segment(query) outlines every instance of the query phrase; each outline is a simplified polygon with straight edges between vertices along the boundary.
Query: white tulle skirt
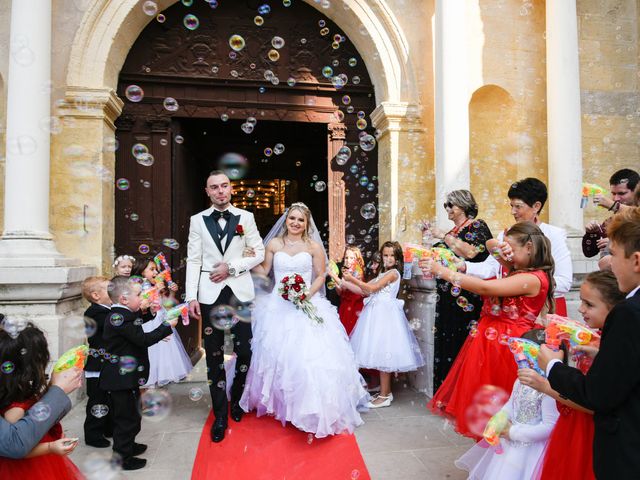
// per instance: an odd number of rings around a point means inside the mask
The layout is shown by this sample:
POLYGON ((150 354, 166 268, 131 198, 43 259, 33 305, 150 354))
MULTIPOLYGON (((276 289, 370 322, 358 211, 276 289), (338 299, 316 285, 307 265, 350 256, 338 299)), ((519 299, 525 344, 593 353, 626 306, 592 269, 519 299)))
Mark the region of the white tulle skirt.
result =
POLYGON ((253 314, 252 359, 240 405, 246 411, 256 410, 258 416, 272 415, 283 423, 290 422, 299 429, 313 434, 319 438, 343 432, 350 432, 363 423, 359 411, 364 409, 369 397, 358 369, 345 331, 340 321, 335 307, 323 297, 316 295, 311 299, 324 323, 319 324, 309 318, 291 303, 273 293, 256 299, 253 314))
POLYGON ((403 301, 379 296, 374 296, 365 300, 365 305, 351 334, 350 341, 359 367, 373 369, 385 372, 401 372, 414 371, 425 364, 417 341, 410 327, 403 310, 403 301))
MULTIPOLYGON (((173 334, 169 336, 167 341, 162 340, 148 348, 149 365, 150 366, 145 387, 162 386, 174 382, 178 382, 186 378, 193 368, 191 361, 183 345, 180 337, 176 329, 172 328, 173 334)), ((155 329, 163 322, 166 310, 160 310, 154 319, 143 324, 142 327, 145 332, 149 332, 155 329)))
POLYGON ((502 438, 503 453, 497 454, 495 447, 484 448, 481 442, 475 445, 458 459, 455 462, 456 467, 469 472, 468 480, 529 480, 534 478, 534 472, 544 450, 546 442, 542 441, 523 444, 519 442, 511 442, 502 438))

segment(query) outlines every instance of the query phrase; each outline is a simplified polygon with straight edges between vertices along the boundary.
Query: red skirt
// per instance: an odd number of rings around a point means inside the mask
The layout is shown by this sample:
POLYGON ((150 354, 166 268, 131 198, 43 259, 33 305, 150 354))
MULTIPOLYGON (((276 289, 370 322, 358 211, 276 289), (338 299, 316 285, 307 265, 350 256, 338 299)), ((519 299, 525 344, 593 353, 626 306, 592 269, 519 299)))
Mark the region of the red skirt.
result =
POLYGON ((338 311, 340 319, 346 331, 347 335, 349 335, 353 329, 363 308, 363 298, 362 296, 348 290, 344 290, 341 295, 340 306, 338 311))
POLYGON ((545 480, 567 480, 573 478, 583 480, 594 480, 593 461, 594 424, 592 415, 584 412, 573 409, 564 405, 558 404, 560 415, 548 442, 542 463, 542 468, 537 478, 545 480))
POLYGON ((502 318, 482 317, 478 325, 477 333, 466 340, 443 383, 427 406, 432 412, 450 419, 454 421, 456 432, 480 441, 480 438, 470 431, 466 419, 467 410, 471 407, 473 398, 482 386, 487 385, 501 387, 509 396, 517 375, 517 364, 505 341, 508 336, 519 337, 524 333, 531 329, 530 325, 508 321, 502 318))
POLYGON ((0 457, 0 479, 58 480, 80 480, 85 478, 71 460, 66 456, 61 456, 53 454, 49 454, 30 458, 18 459, 12 459, 0 457))

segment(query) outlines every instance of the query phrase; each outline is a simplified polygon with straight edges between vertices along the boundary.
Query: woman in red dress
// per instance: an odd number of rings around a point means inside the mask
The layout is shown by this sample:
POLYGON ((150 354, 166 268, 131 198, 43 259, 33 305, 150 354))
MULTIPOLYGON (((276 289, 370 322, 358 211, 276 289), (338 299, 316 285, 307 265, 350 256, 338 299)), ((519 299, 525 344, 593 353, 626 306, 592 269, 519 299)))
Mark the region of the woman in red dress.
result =
MULTIPOLYGON (((482 432, 471 431, 466 415, 472 411, 473 399, 482 386, 489 385, 501 388, 509 394, 517 375, 517 366, 507 345, 507 337, 518 337, 532 328, 539 314, 546 305, 553 311, 553 260, 549 241, 535 224, 528 222, 520 222, 511 227, 505 236, 505 242, 499 244, 497 240, 487 241, 487 247, 510 272, 506 278, 491 280, 483 280, 455 272, 430 260, 421 260, 420 265, 426 275, 433 274, 459 288, 470 291, 485 297, 478 327, 470 328, 470 333, 443 383, 429 403, 428 408, 437 414, 454 420, 456 430, 460 433, 478 440, 482 432)), ((458 298, 458 306, 464 307, 464 296, 458 298)))
MULTIPOLYGON (((14 338, 4 330, 0 329, 0 359, 2 359, 2 373, 0 377, 0 413, 9 423, 15 423, 31 408, 30 414, 35 420, 48 418, 50 414, 50 406, 37 400, 46 392, 47 384, 45 369, 49 361, 49 356, 46 338, 41 330, 30 323, 14 338)), ((41 480, 73 480, 85 478, 67 456, 76 447, 78 439, 63 438, 61 425, 57 423, 45 435, 34 449, 23 459, 12 459, 0 457, 0 479, 41 480)))
MULTIPOLYGON (((354 327, 363 308, 363 296, 348 289, 340 287, 340 279, 331 272, 330 275, 336 286, 336 290, 340 296, 339 318, 349 336, 354 327)), ((360 249, 354 246, 346 246, 343 260, 343 272, 348 272, 359 280, 364 281, 364 261, 360 249)))
MULTIPOLYGON (((594 480, 593 463, 593 444, 594 430, 593 413, 568 400, 560 398, 559 394, 551 389, 548 380, 529 368, 518 371, 521 382, 525 382, 534 388, 556 399, 560 416, 551 435, 537 473, 536 479, 553 480, 565 480, 571 478, 586 480, 594 480)), ((611 271, 597 271, 589 274, 581 286, 580 293, 581 304, 579 310, 589 327, 599 330, 603 328, 607 315, 614 306, 626 297, 620 290, 615 277, 611 271)), ((590 368, 593 356, 597 353, 597 346, 579 346, 574 349, 585 353, 575 358, 575 364, 585 375, 590 368)))

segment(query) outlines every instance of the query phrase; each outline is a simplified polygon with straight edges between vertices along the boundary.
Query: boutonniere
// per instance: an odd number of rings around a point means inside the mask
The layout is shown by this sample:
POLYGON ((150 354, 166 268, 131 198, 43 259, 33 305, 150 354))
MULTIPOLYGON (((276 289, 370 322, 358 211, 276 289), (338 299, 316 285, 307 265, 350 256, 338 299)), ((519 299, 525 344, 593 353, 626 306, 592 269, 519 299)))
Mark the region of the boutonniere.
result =
POLYGON ((244 236, 244 230, 242 225, 238 224, 236 227, 235 232, 235 234, 240 236, 244 236))

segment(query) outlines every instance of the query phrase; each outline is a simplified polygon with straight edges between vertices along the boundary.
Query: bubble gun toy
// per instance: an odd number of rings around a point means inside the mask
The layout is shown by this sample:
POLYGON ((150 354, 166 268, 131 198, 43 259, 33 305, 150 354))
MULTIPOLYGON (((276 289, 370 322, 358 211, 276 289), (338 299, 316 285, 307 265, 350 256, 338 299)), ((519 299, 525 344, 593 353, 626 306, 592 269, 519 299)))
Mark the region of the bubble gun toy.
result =
POLYGON ((539 345, 536 343, 526 339, 514 337, 510 337, 508 340, 508 345, 510 350, 513 354, 516 362, 519 368, 529 368, 533 369, 538 373, 544 376, 544 372, 539 366, 537 360, 540 349, 539 345))
POLYGON ((509 421, 507 413, 500 409, 488 422, 483 433, 483 439, 490 445, 496 447, 496 453, 500 454, 503 450, 500 444, 500 434, 507 428, 509 421))
MULTIPOLYGON (((339 276, 340 272, 338 267, 335 261, 331 260, 328 264, 328 268, 330 272, 337 276, 339 276)), ((331 278, 327 284, 327 288, 332 289, 334 289, 336 286, 335 282, 331 278)))
POLYGON ((75 347, 74 347, 64 353, 55 363, 53 369, 54 372, 58 373, 75 367, 80 369, 84 369, 87 359, 89 347, 86 345, 80 345, 75 347))
POLYGON ((596 331, 583 324, 571 319, 554 314, 548 314, 546 317, 548 321, 545 331, 545 343, 551 348, 557 351, 560 345, 563 340, 568 340, 572 348, 578 345, 586 345, 599 342, 600 336, 596 331))
POLYGON ((189 325, 189 307, 187 303, 183 303, 171 308, 166 311, 166 319, 171 320, 178 317, 182 317, 182 322, 184 326, 189 325))
POLYGON ((153 286, 149 288, 143 288, 142 292, 141 293, 141 298, 142 298, 149 301, 149 303, 159 303, 160 299, 159 291, 157 287, 153 286))
POLYGON ((164 253, 160 252, 154 257, 154 261, 158 269, 159 273, 156 277, 156 280, 160 280, 165 283, 167 287, 171 287, 174 283, 172 280, 171 269, 165 257, 164 253))
POLYGON ((428 248, 417 244, 405 243, 403 246, 404 260, 405 264, 423 259, 430 258, 453 271, 457 271, 457 263, 459 260, 457 256, 449 249, 440 247, 434 247, 428 248))
POLYGON ((580 205, 580 208, 585 208, 587 205, 589 196, 594 196, 597 194, 601 194, 601 195, 606 193, 605 189, 595 184, 587 183, 583 183, 582 188, 582 197, 580 205))

